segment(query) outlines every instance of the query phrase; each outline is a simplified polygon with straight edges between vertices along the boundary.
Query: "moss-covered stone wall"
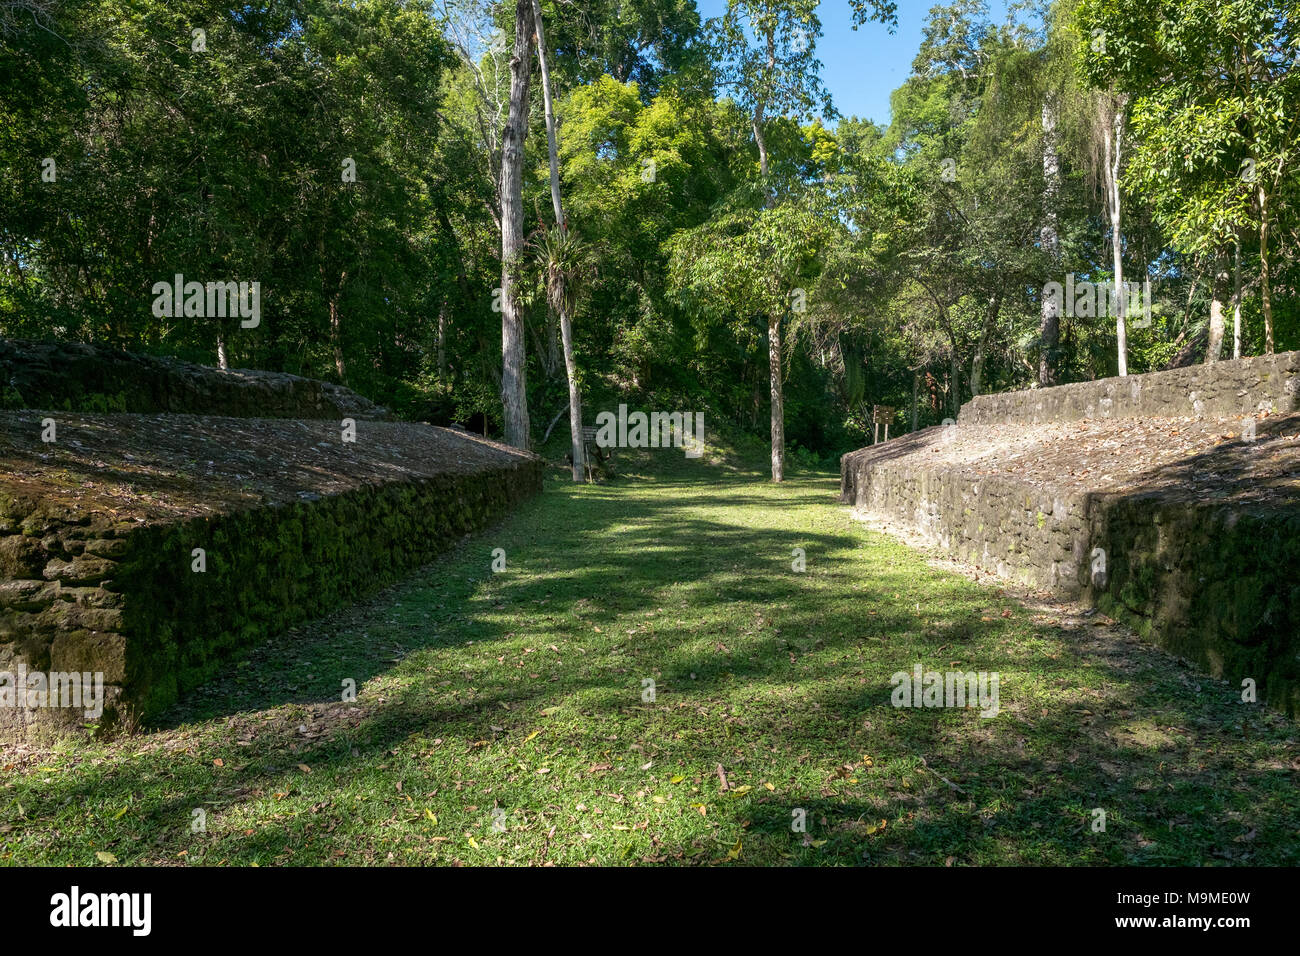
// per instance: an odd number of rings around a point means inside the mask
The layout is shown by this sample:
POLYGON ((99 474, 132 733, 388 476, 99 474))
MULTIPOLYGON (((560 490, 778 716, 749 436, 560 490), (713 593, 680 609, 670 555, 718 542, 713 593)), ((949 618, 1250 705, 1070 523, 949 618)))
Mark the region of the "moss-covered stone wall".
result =
MULTIPOLYGON (((1253 680, 1257 698, 1293 714, 1300 713, 1300 478, 1300 414, 1137 416, 1119 402, 1104 416, 1083 419, 1076 414, 1104 393, 1087 383, 1077 386, 998 396, 965 407, 957 423, 921 431, 849 453, 840 460, 842 501, 986 573, 1083 601, 1124 622, 1148 639, 1236 685, 1253 680), (1035 416, 1058 413, 1064 418, 1038 421, 1035 416), (994 420, 998 408, 1006 411, 1008 421, 994 420)), ((1255 411, 1265 391, 1283 398, 1294 395, 1295 377, 1279 378, 1300 353, 1225 363, 1196 373, 1206 401, 1255 411)), ((1151 377, 1131 394, 1154 407, 1178 408, 1187 369, 1151 377)))
MULTIPOLYGON (((424 425, 373 422, 360 426, 355 442, 344 442, 336 424, 165 416, 63 416, 53 443, 39 441, 44 413, 0 413, 5 430, 0 450, 0 671, 102 673, 108 707, 98 724, 149 723, 191 688, 213 676, 237 650, 372 591, 506 514, 541 489, 543 464, 537 457, 466 434, 424 425), (202 550, 203 570, 196 570, 195 548, 202 550)), ((78 709, 0 707, 0 740, 32 739, 66 732, 89 722, 78 709)))
POLYGON ((964 425, 1053 422, 1126 417, 1219 417, 1261 412, 1284 414, 1300 410, 1300 352, 1287 352, 1185 367, 1178 369, 1043 388, 981 395, 962 405, 958 420, 964 425))

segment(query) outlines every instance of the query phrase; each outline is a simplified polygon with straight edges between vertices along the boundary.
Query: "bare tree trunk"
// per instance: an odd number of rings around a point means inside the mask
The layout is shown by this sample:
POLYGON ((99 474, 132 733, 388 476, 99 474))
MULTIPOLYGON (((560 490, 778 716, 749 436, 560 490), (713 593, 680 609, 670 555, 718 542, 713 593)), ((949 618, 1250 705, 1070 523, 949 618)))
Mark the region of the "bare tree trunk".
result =
POLYGON ((1127 334, 1125 318, 1127 299, 1123 279, 1121 214, 1122 202, 1119 183, 1121 166, 1122 145, 1125 117, 1126 96, 1121 94, 1112 98, 1108 96, 1102 98, 1100 102, 1111 106, 1113 113, 1108 122, 1103 122, 1103 130, 1105 154, 1105 181, 1110 222, 1115 294, 1118 368, 1118 374, 1122 377, 1127 375, 1127 334))
MULTIPOLYGON (((769 372, 771 395, 771 442, 772 480, 777 483, 784 480, 784 453, 783 362, 781 343, 781 314, 775 313, 769 316, 769 372)), ((769 170, 769 160, 763 127, 765 112, 765 103, 761 101, 756 106, 753 121, 753 130, 760 157, 760 173, 763 185, 765 210, 775 207, 775 197, 768 182, 769 170)), ((775 65, 775 33, 770 29, 766 35, 767 59, 767 69, 770 74, 775 65)))
POLYGON ((1233 303, 1233 325, 1234 345, 1233 358, 1237 359, 1241 358, 1242 336, 1241 313, 1241 263, 1240 240, 1238 237, 1234 243, 1234 280, 1233 303))
MULTIPOLYGON (((1041 230, 1041 244, 1052 260, 1054 267, 1059 266, 1060 260, 1057 207, 1061 183, 1059 159, 1057 148, 1057 107, 1055 93, 1049 91, 1044 101, 1041 121, 1043 134, 1044 224, 1041 230)), ((1040 325, 1038 381, 1041 386, 1050 386, 1056 383, 1055 359, 1059 343, 1060 315, 1055 300, 1044 295, 1042 301, 1040 325)))
POLYGON ((560 319, 569 396, 570 422, 573 468, 572 466, 572 481, 580 482, 585 480, 585 449, 583 438, 582 404, 577 378, 576 362, 574 355, 571 324, 567 311, 561 311, 560 319))
POLYGON ((502 375, 501 390, 506 443, 525 450, 529 444, 529 422, 526 388, 526 353, 523 313, 516 281, 524 242, 522 192, 524 142, 527 132, 533 25, 532 0, 516 0, 514 53, 510 62, 511 79, 508 118, 503 138, 501 182, 502 266, 501 304, 502 314, 502 375))
MULTIPOLYGON (((765 208, 773 208, 775 200, 768 183, 769 161, 763 128, 766 102, 761 99, 756 103, 752 126, 759 153, 761 174, 765 208)), ((774 69, 776 62, 775 30, 770 28, 766 34, 766 69, 769 76, 774 69)))
POLYGON ((336 372, 340 383, 345 383, 345 364, 341 346, 340 331, 339 297, 340 293, 336 292, 329 302, 330 339, 336 372))
MULTIPOLYGON (((582 428, 582 402, 576 376, 577 372, 574 354, 571 322, 568 310, 561 305, 558 310, 569 397, 572 458, 572 478, 576 483, 585 480, 585 452, 582 428)), ((558 161, 557 134, 550 87, 549 69, 547 64, 543 20, 539 0, 532 0, 538 46, 538 53, 543 89, 544 105, 548 142, 550 185, 554 211, 559 229, 567 233, 567 222, 562 205, 558 161)), ((565 303, 564 277, 562 271, 557 279, 560 287, 554 301, 565 303)))
POLYGON ((1223 257, 1217 249, 1213 261, 1213 276, 1211 284, 1211 303, 1208 339, 1205 362, 1208 364, 1220 361, 1225 331, 1225 311, 1224 307, 1225 289, 1228 277, 1223 262, 1223 257))
POLYGON ((782 482, 784 478, 784 420, 780 313, 775 313, 769 317, 769 358, 771 421, 771 454, 772 482, 782 482))
POLYGON ((997 316, 1000 310, 1000 294, 996 294, 991 298, 984 327, 977 344, 972 362, 972 371, 970 381, 972 397, 981 395, 982 385, 982 376, 986 355, 987 345, 995 328, 997 316))
POLYGON ((917 428, 918 418, 919 381, 920 381, 919 369, 914 370, 912 388, 911 415, 911 431, 915 432, 917 428))
POLYGON ((550 187, 553 208, 557 223, 562 231, 568 229, 562 205, 558 164, 557 134, 551 94, 549 73, 546 55, 543 19, 540 6, 540 0, 531 0, 536 30, 538 56, 543 89, 544 109, 548 144, 550 187))
POLYGON ((217 332, 217 365, 219 369, 226 370, 229 368, 227 348, 224 328, 218 323, 217 332))
POLYGON ((445 298, 439 310, 437 329, 436 350, 437 362, 437 370, 438 381, 440 385, 446 382, 446 355, 445 351, 446 339, 446 318, 447 304, 445 298))
POLYGON ((1271 210, 1268 194, 1261 183, 1258 191, 1260 210, 1260 226, 1261 308, 1263 314, 1265 330, 1265 354, 1274 354, 1274 331, 1271 306, 1270 271, 1268 244, 1271 225, 1271 210))
POLYGON ((951 392, 951 406, 952 416, 955 420, 959 413, 960 403, 960 359, 954 341, 951 362, 952 387, 951 392))

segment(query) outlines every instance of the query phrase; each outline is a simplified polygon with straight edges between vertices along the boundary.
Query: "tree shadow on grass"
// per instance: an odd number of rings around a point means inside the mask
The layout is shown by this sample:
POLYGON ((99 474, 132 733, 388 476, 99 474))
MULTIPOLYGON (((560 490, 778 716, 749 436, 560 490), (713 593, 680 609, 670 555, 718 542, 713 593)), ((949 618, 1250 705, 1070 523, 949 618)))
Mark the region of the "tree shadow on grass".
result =
MULTIPOLYGON (((631 500, 600 490, 556 491, 360 608, 317 623, 250 660, 249 685, 241 689, 237 677, 213 684, 172 716, 171 733, 140 741, 146 756, 63 774, 21 793, 28 820, 52 820, 86 802, 133 806, 130 816, 100 822, 103 840, 119 854, 171 856, 187 845, 192 808, 211 807, 216 818, 207 858, 243 860, 291 852, 335 862, 383 862, 371 838, 388 824, 359 810, 318 810, 361 775, 389 793, 388 762, 441 747, 459 747, 453 765, 477 776, 479 753, 513 760, 519 741, 556 706, 573 719, 555 729, 556 744, 583 759, 544 778, 524 770, 496 787, 491 799, 527 814, 556 813, 562 825, 549 858, 571 863, 588 857, 567 789, 588 785, 588 765, 614 745, 626 767, 609 770, 608 788, 629 794, 649 778, 635 768, 643 758, 707 778, 715 764, 727 767, 733 790, 704 795, 709 813, 672 820, 674 836, 641 831, 623 836, 631 860, 727 862, 726 848, 744 837, 737 863, 876 864, 1296 862, 1290 839, 1300 818, 1285 734, 1254 713, 1246 718, 1255 743, 1243 749, 1231 693, 1212 681, 1193 693, 1185 666, 1140 644, 1117 656, 1087 640, 1087 626, 1029 626, 1023 617, 981 613, 1006 604, 996 593, 916 565, 900 547, 874 539, 883 559, 857 590, 842 586, 867 533, 851 527, 835 533, 748 527, 700 516, 738 502, 724 490, 692 494, 688 512, 675 499, 631 500), (1001 713, 989 721, 964 711, 893 708, 889 673, 924 668, 1002 672, 1001 713), (486 659, 461 659, 462 679, 444 691, 439 650, 498 641, 513 658, 530 632, 564 642, 561 659, 520 669, 486 659), (288 801, 272 823, 246 832, 217 826, 222 813, 273 799, 288 801), (597 655, 578 656, 586 635, 614 626, 619 640, 597 655), (491 575, 490 550, 498 545, 528 576, 491 575), (338 700, 340 679, 375 683, 356 704, 338 700), (794 808, 808 809, 810 845, 788 831, 794 808), (809 573, 792 573, 787 555, 796 542, 809 553, 809 573), (639 698, 645 677, 656 679, 660 696, 647 706, 639 698), (764 779, 769 753, 793 779, 764 779), (1096 808, 1108 810, 1106 833, 1090 830, 1096 808), (745 618, 702 613, 746 604, 745 618), (301 705, 284 713, 256 713, 286 703, 301 705), (283 653, 284 671, 260 672, 283 653), (524 622, 499 612, 526 607, 524 622)), ((753 493, 746 505, 777 508, 781 502, 753 493)), ((436 790, 454 782, 438 775, 422 782, 436 790)), ((610 835, 591 851, 607 861, 610 835)), ((419 818, 419 807, 393 810, 419 818)))

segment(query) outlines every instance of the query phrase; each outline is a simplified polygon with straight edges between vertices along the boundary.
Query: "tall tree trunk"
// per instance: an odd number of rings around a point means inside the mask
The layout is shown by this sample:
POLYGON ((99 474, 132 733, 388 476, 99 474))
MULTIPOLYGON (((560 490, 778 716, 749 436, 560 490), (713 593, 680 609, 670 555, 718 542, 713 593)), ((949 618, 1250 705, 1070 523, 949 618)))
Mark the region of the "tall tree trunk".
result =
POLYGON ((572 468, 572 481, 580 482, 585 480, 585 448, 583 440, 582 406, 573 347, 572 330, 567 310, 562 310, 560 314, 561 329, 569 395, 570 423, 573 467, 572 468))
POLYGON ((218 323, 217 330, 217 365, 219 369, 226 370, 229 368, 225 331, 222 324, 218 323))
POLYGON ((771 409, 771 456, 772 482, 782 482, 784 478, 784 421, 781 342, 781 317, 779 313, 773 313, 769 318, 768 336, 769 340, 770 405, 771 409))
POLYGON ((1121 169, 1122 141, 1125 122, 1126 94, 1102 97, 1101 103, 1110 105, 1113 112, 1110 117, 1103 116, 1103 130, 1105 153, 1105 182, 1110 223, 1115 295, 1118 369, 1120 377, 1127 376, 1127 334, 1125 318, 1127 299, 1123 279, 1120 174, 1121 169))
POLYGON ((1213 262, 1213 276, 1211 284, 1211 302, 1207 349, 1205 360, 1206 364, 1220 361, 1225 331, 1225 308, 1226 290, 1228 277, 1221 252, 1216 250, 1213 262))
MULTIPOLYGON (((565 280, 562 269, 556 278, 559 288, 554 300, 561 305, 558 310, 569 396, 572 461, 572 478, 576 483, 585 480, 585 463, 582 424, 582 408, 573 347, 573 338, 569 310, 562 305, 567 301, 563 285, 565 280)), ((558 161, 557 133, 550 87, 549 71, 547 62, 543 21, 539 0, 532 0, 538 47, 538 55, 543 88, 544 105, 548 142, 550 188, 557 225, 562 233, 567 232, 567 222, 562 205, 558 161)))
POLYGON ((1242 336, 1241 313, 1241 256, 1240 237, 1234 241, 1234 279, 1233 302, 1233 331, 1234 341, 1233 356, 1235 360, 1241 358, 1242 336))
MULTIPOLYGON (((763 127, 766 103, 762 98, 756 103, 752 126, 759 154, 761 174, 765 208, 770 209, 775 206, 775 197, 768 182, 769 168, 769 160, 763 127)), ((776 42, 774 29, 769 29, 765 35, 766 47, 766 73, 770 76, 775 68, 776 60, 776 42)))
POLYGON ((1260 210, 1260 225, 1259 229, 1261 280, 1261 308, 1263 315, 1265 330, 1265 354, 1274 354, 1274 331, 1271 306, 1270 271, 1268 244, 1271 226, 1271 210, 1268 193, 1261 184, 1258 191, 1260 210))
POLYGON ((538 56, 543 90, 544 110, 548 145, 550 190, 556 221, 562 231, 568 230, 562 203, 558 163, 557 134, 551 93, 549 71, 546 55, 543 19, 539 0, 531 0, 536 30, 538 56))
POLYGON ((918 409, 919 387, 920 378, 919 369, 914 369, 913 374, 911 409, 911 431, 915 432, 917 428, 918 418, 918 409))
POLYGON ((960 377, 961 373, 959 355, 954 341, 951 362, 951 382, 952 386, 950 395, 952 416, 955 420, 959 414, 960 402, 960 377))
MULTIPOLYGON (((1061 182, 1057 138, 1057 110, 1056 93, 1049 91, 1044 100, 1042 111, 1044 193, 1043 198, 1044 225, 1041 230, 1041 245, 1050 256, 1054 269, 1060 265, 1058 202, 1061 182)), ((1055 301, 1044 296, 1042 300, 1040 324, 1038 381, 1041 386, 1050 386, 1056 383, 1056 354, 1058 349, 1060 329, 1060 314, 1055 301)))
POLYGON ((1000 310, 1001 293, 991 297, 984 327, 977 344, 972 362, 972 371, 970 381, 972 397, 981 395, 982 385, 982 377, 985 361, 987 346, 996 325, 997 316, 1000 310))
POLYGON ((341 346, 339 300, 340 292, 336 292, 329 300, 329 312, 330 340, 337 377, 340 383, 346 383, 344 358, 341 346))
MULTIPOLYGON (((781 313, 773 312, 768 319, 771 432, 771 451, 772 481, 781 483, 784 479, 784 419, 783 396, 783 359, 781 343, 781 313)), ((768 167, 768 155, 762 128, 763 108, 761 103, 755 111, 754 131, 760 154, 760 173, 764 183, 764 206, 770 210, 775 204, 775 198, 767 185, 768 167)))
MULTIPOLYGON (((774 312, 769 317, 769 372, 771 396, 771 439, 772 481, 783 482, 784 473, 783 358, 781 344, 781 313, 774 312)), ((775 195, 768 182, 769 170, 769 160, 763 125, 765 117, 765 103, 761 100, 756 106, 753 121, 753 130, 759 153, 761 178, 763 183, 764 207, 769 210, 775 207, 775 195)), ((766 35, 767 69, 770 75, 775 66, 775 33, 770 29, 766 35)))
POLYGON ((502 317, 502 373, 501 392, 506 443, 525 450, 529 444, 529 422, 526 388, 526 355, 523 310, 520 302, 517 279, 524 242, 522 192, 524 142, 527 132, 533 25, 532 0, 516 0, 514 53, 510 62, 510 97, 507 122, 503 137, 501 183, 502 269, 501 301, 502 317))
POLYGON ((437 370, 438 381, 440 385, 445 384, 446 380, 446 323, 447 303, 445 297, 438 314, 436 346, 437 370))

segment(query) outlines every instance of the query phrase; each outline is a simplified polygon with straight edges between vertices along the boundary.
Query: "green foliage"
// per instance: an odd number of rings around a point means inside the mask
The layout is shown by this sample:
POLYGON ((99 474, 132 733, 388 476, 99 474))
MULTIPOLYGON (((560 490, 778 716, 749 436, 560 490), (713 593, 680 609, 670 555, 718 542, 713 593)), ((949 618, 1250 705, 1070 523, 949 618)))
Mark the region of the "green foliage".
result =
MULTIPOLYGON (((1202 353, 1213 275, 1240 241, 1245 354, 1264 350, 1262 276, 1268 264, 1277 348, 1300 346, 1296 147, 1300 139, 1295 23, 1278 0, 1074 0, 1016 5, 997 23, 982 0, 957 0, 929 11, 910 74, 893 93, 889 125, 837 115, 818 64, 819 8, 812 0, 733 0, 706 24, 691 0, 545 2, 569 234, 553 232, 541 109, 531 111, 523 199, 533 248, 523 296, 535 441, 567 398, 559 331, 546 297, 563 274, 583 397, 595 410, 626 402, 706 410, 716 422, 761 436, 768 423, 767 320, 782 318, 788 441, 818 456, 838 454, 864 439, 873 403, 896 406, 899 429, 940 423, 975 392, 1026 387, 1035 380, 1041 290, 1049 280, 1111 281, 1109 225, 1099 183, 1099 98, 1125 93, 1131 114, 1124 152, 1124 276, 1153 283, 1152 325, 1128 327, 1130 370, 1143 371, 1202 353), (1060 258, 1045 254, 1044 105, 1055 103, 1061 186, 1053 199, 1060 258)), ((237 10, 204 0, 68 0, 0 9, 0 335, 102 342, 214 364, 222 342, 231 364, 340 380, 407 417, 497 427, 502 322, 493 302, 501 277, 497 184, 509 48, 493 42, 495 29, 513 35, 513 5, 469 0, 292 0, 237 10), (179 272, 191 280, 260 281, 263 319, 256 329, 232 319, 154 317, 150 288, 179 272)), ((1114 319, 1064 316, 1056 360, 1063 381, 1115 374, 1114 319)), ((856 26, 894 23, 893 2, 848 0, 856 26)))

